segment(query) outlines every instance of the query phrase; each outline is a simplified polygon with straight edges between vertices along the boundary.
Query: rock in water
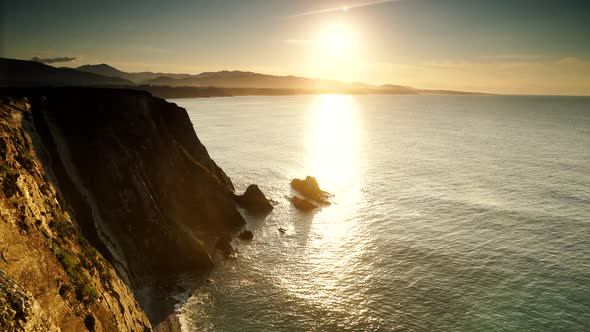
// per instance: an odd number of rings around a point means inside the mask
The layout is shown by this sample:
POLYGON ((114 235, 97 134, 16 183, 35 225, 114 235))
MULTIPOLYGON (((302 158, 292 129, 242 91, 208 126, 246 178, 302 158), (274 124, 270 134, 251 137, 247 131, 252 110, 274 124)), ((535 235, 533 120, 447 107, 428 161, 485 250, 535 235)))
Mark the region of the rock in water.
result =
POLYGON ((290 198, 290 200, 294 206, 298 209, 302 211, 307 212, 314 210, 317 206, 308 200, 302 199, 296 196, 294 196, 290 198))
POLYGON ((331 203, 327 200, 331 195, 327 192, 321 190, 317 181, 313 176, 307 176, 305 180, 297 179, 293 179, 291 182, 291 187, 296 190, 300 193, 307 198, 315 201, 322 204, 328 205, 331 203))
POLYGON ((245 230, 239 234, 238 237, 242 240, 252 240, 253 238, 254 237, 252 232, 248 230, 245 230))
POLYGON ((226 258, 234 258, 235 254, 235 250, 231 244, 231 238, 229 235, 225 234, 221 236, 220 236, 217 241, 215 247, 221 251, 226 258))
POLYGON ((272 211, 273 207, 269 200, 265 196, 258 186, 252 183, 246 190, 243 195, 235 197, 236 201, 240 206, 244 208, 249 212, 255 214, 267 214, 272 211))

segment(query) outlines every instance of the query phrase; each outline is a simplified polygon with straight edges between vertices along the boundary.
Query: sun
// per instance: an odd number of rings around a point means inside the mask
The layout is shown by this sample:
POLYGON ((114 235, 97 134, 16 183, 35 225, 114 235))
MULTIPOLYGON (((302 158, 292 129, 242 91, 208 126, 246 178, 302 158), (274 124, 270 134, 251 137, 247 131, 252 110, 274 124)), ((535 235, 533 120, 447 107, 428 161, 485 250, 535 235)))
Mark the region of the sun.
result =
POLYGON ((310 58, 309 64, 313 71, 313 75, 317 77, 325 77, 347 81, 352 81, 363 71, 362 50, 363 38, 358 26, 352 22, 348 21, 331 21, 317 27, 315 36, 309 44, 310 58))
POLYGON ((326 36, 325 44, 327 49, 330 53, 339 54, 346 49, 347 43, 346 37, 344 34, 337 32, 330 34, 326 36))
POLYGON ((324 55, 326 55, 332 58, 339 58, 348 57, 353 50, 354 46, 354 36, 349 27, 343 24, 330 24, 323 28, 319 35, 318 41, 318 45, 324 55))

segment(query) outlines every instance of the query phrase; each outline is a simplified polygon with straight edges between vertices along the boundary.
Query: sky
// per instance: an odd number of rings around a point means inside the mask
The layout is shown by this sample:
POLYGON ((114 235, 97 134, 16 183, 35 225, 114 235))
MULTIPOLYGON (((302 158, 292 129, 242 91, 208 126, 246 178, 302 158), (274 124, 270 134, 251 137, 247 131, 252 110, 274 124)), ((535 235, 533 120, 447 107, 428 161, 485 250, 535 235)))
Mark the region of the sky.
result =
POLYGON ((590 1, 586 0, 331 0, 291 0, 139 1, 117 0, 90 1, 58 0, 48 1, 0 0, 0 57, 43 61, 55 66, 76 67, 85 64, 106 63, 124 71, 149 71, 196 74, 204 71, 243 70, 280 75, 292 75, 376 84, 396 84, 428 89, 443 89, 520 94, 590 95, 590 1))

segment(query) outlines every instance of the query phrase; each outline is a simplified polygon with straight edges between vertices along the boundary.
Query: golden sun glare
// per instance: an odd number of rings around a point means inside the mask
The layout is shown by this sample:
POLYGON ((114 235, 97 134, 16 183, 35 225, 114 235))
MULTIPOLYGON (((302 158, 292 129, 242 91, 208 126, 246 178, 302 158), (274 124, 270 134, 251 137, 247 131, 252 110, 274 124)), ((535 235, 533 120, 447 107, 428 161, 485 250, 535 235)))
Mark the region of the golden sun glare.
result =
POLYGON ((315 37, 310 45, 311 59, 310 64, 313 68, 313 76, 320 77, 330 77, 338 80, 347 81, 351 81, 355 79, 362 69, 361 52, 362 36, 358 27, 349 22, 342 21, 337 22, 327 23, 318 29, 317 28, 315 37))
POLYGON ((314 174, 319 181, 328 188, 338 190, 356 179, 358 171, 357 167, 359 150, 359 122, 357 105, 354 97, 346 95, 320 95, 315 98, 313 106, 309 110, 310 126, 306 134, 310 155, 306 158, 309 160, 308 169, 308 174, 314 174))
POLYGON ((335 58, 339 58, 348 57, 353 50, 354 46, 354 35, 348 27, 342 24, 333 24, 325 27, 320 33, 318 40, 319 47, 321 48, 324 55, 335 58))

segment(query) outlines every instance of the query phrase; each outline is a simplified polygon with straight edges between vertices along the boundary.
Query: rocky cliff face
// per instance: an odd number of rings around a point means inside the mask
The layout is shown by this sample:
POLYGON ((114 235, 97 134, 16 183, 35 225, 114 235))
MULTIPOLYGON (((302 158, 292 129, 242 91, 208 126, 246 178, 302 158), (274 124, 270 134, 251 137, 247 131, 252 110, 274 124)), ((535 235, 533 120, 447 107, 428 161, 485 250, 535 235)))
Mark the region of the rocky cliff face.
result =
POLYGON ((3 98, 0 103, 0 197, 0 298, 0 330, 27 330, 40 331, 51 330, 78 331, 87 329, 101 331, 127 330, 142 331, 150 328, 150 323, 140 308, 128 286, 121 280, 109 262, 89 244, 79 231, 58 191, 49 168, 45 168, 48 155, 35 129, 30 105, 25 98, 3 98))
MULTIPOLYGON (((215 241, 245 222, 233 203, 233 186, 230 180, 214 162, 198 139, 185 110, 165 101, 137 91, 81 88, 59 88, 3 91, 0 103, 0 245, 1 255, 0 266, 14 286, 25 291, 38 315, 34 321, 65 330, 149 330, 150 324, 136 302, 132 293, 159 279, 163 280, 174 274, 211 266, 215 241)), ((149 317, 156 324, 163 317, 149 317)))

